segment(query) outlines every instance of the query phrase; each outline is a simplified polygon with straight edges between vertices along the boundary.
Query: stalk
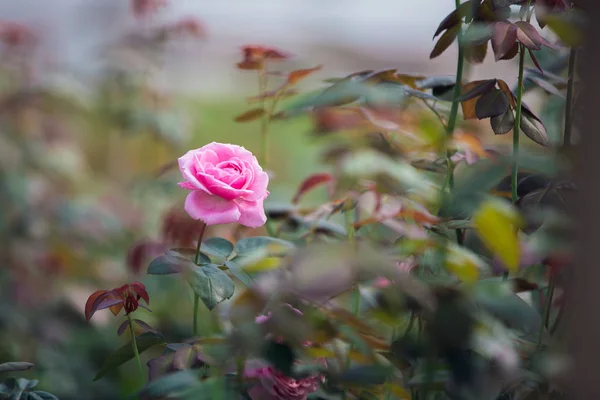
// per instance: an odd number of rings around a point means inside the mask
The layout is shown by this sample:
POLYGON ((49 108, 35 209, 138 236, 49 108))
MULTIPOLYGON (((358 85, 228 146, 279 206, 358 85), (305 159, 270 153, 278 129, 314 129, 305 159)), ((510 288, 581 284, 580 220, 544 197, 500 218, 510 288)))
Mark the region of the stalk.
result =
POLYGON ((567 89, 566 108, 565 119, 564 134, 563 147, 567 147, 571 145, 572 124, 573 110, 573 104, 574 80, 576 57, 576 49, 572 48, 570 52, 569 62, 568 67, 568 84, 567 89))
MULTIPOLYGON (((193 336, 196 337, 198 336, 198 315, 200 299, 199 295, 194 292, 193 318, 193 336)), ((200 254, 200 250, 202 241, 206 227, 206 224, 202 222, 202 224, 199 236, 194 262, 197 266, 198 265, 200 254)))
POLYGON ((137 345, 136 338, 133 327, 133 322, 130 314, 127 314, 128 321, 130 334, 131 334, 132 346, 134 354, 136 360, 142 377, 144 376, 144 372, 141 361, 137 345))

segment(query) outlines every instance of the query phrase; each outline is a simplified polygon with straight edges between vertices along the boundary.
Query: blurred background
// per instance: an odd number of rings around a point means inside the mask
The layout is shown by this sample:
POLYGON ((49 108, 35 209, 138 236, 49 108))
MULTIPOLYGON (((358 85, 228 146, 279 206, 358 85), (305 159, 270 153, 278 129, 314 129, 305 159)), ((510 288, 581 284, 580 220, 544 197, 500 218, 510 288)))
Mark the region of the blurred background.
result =
MULTIPOLYGON (((194 224, 182 211, 185 193, 176 186, 178 171, 163 168, 188 150, 215 141, 236 143, 258 152, 259 123, 238 124, 232 119, 249 108, 247 98, 258 94, 255 74, 237 69, 243 45, 260 44, 290 53, 295 57, 279 65, 286 70, 324 65, 322 69, 301 84, 303 91, 318 88, 324 79, 369 69, 395 68, 404 73, 453 75, 457 50, 453 47, 442 56, 429 61, 436 25, 454 8, 454 0, 409 1, 405 0, 223 0, 216 2, 173 0, 161 6, 157 0, 21 0, 0 2, 0 205, 3 211, 0 220, 0 361, 31 361, 37 368, 22 375, 40 381, 39 386, 63 399, 118 399, 138 386, 128 364, 95 383, 91 380, 109 352, 125 342, 115 333, 122 320, 105 311, 95 315, 91 322, 85 321, 83 310, 87 297, 98 289, 110 289, 138 279, 149 288, 151 313, 140 309, 137 316, 163 332, 171 343, 191 336, 192 294, 176 279, 145 277, 147 263, 162 245, 188 246, 195 237, 194 224)), ((272 125, 270 203, 288 203, 303 178, 322 169, 318 156, 319 142, 310 135, 311 122, 304 117, 272 125)), ((516 83, 514 60, 495 63, 490 53, 484 64, 469 71, 465 79, 496 77, 516 83)), ((214 315, 203 315, 203 335, 216 327, 214 315)), ((234 236, 233 227, 215 227, 208 235, 234 236)), ((306 197, 306 202, 319 202, 324 194, 317 192, 306 197)))

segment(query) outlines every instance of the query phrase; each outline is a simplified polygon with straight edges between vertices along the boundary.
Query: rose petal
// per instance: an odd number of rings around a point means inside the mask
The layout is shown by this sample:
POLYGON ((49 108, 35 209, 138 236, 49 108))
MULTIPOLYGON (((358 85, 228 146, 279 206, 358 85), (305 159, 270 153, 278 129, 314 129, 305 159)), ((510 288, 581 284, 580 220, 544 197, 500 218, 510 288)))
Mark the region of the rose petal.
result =
POLYGON ((240 210, 235 202, 225 200, 217 196, 210 195, 200 191, 195 191, 188 194, 185 203, 184 210, 194 219, 200 219, 208 225, 225 224, 236 222, 240 219, 240 210))
POLYGON ((264 211, 263 200, 261 200, 254 202, 242 200, 243 201, 238 201, 238 207, 241 214, 239 218, 239 223, 243 225, 251 228, 255 228, 263 226, 266 222, 267 218, 264 211))

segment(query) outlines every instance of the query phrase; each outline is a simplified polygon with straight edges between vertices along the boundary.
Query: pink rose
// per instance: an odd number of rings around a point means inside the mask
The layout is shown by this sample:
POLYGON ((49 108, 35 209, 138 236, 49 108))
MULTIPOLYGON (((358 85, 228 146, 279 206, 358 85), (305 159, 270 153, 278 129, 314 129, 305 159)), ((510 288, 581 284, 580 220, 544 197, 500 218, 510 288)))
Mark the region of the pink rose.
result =
POLYGON ((262 169, 254 155, 243 147, 235 145, 212 142, 198 149, 191 150, 178 159, 179 167, 185 181, 178 183, 180 187, 191 191, 186 198, 185 211, 194 219, 200 219, 208 225, 232 223, 236 222, 251 228, 260 227, 266 223, 266 217, 263 206, 264 199, 269 195, 267 188, 269 180, 268 174, 262 169))

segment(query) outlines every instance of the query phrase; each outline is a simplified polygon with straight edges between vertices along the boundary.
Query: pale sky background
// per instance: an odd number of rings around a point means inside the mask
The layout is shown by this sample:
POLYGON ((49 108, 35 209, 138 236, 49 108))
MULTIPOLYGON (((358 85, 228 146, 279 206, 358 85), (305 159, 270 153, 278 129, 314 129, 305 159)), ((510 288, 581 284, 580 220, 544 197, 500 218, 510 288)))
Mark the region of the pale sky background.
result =
MULTIPOLYGON (((325 64, 319 76, 324 78, 366 69, 396 68, 406 73, 454 74, 455 47, 437 59, 429 61, 429 54, 433 46, 432 36, 440 20, 454 8, 454 0, 213 0, 170 0, 170 7, 160 14, 159 20, 167 22, 186 16, 198 17, 207 28, 209 36, 206 41, 185 43, 174 49, 165 70, 164 85, 206 95, 228 94, 238 89, 248 81, 246 74, 235 69, 234 65, 240 58, 240 46, 253 43, 271 45, 296 54, 295 66, 304 67, 325 64)), ((53 63, 72 71, 88 71, 99 64, 98 46, 132 28, 135 23, 129 12, 129 0, 0 0, 0 18, 32 23, 43 33, 45 53, 53 63)), ((488 58, 484 66, 475 71, 476 76, 496 75, 510 82, 515 81, 512 65, 506 62, 496 64, 488 58)))

